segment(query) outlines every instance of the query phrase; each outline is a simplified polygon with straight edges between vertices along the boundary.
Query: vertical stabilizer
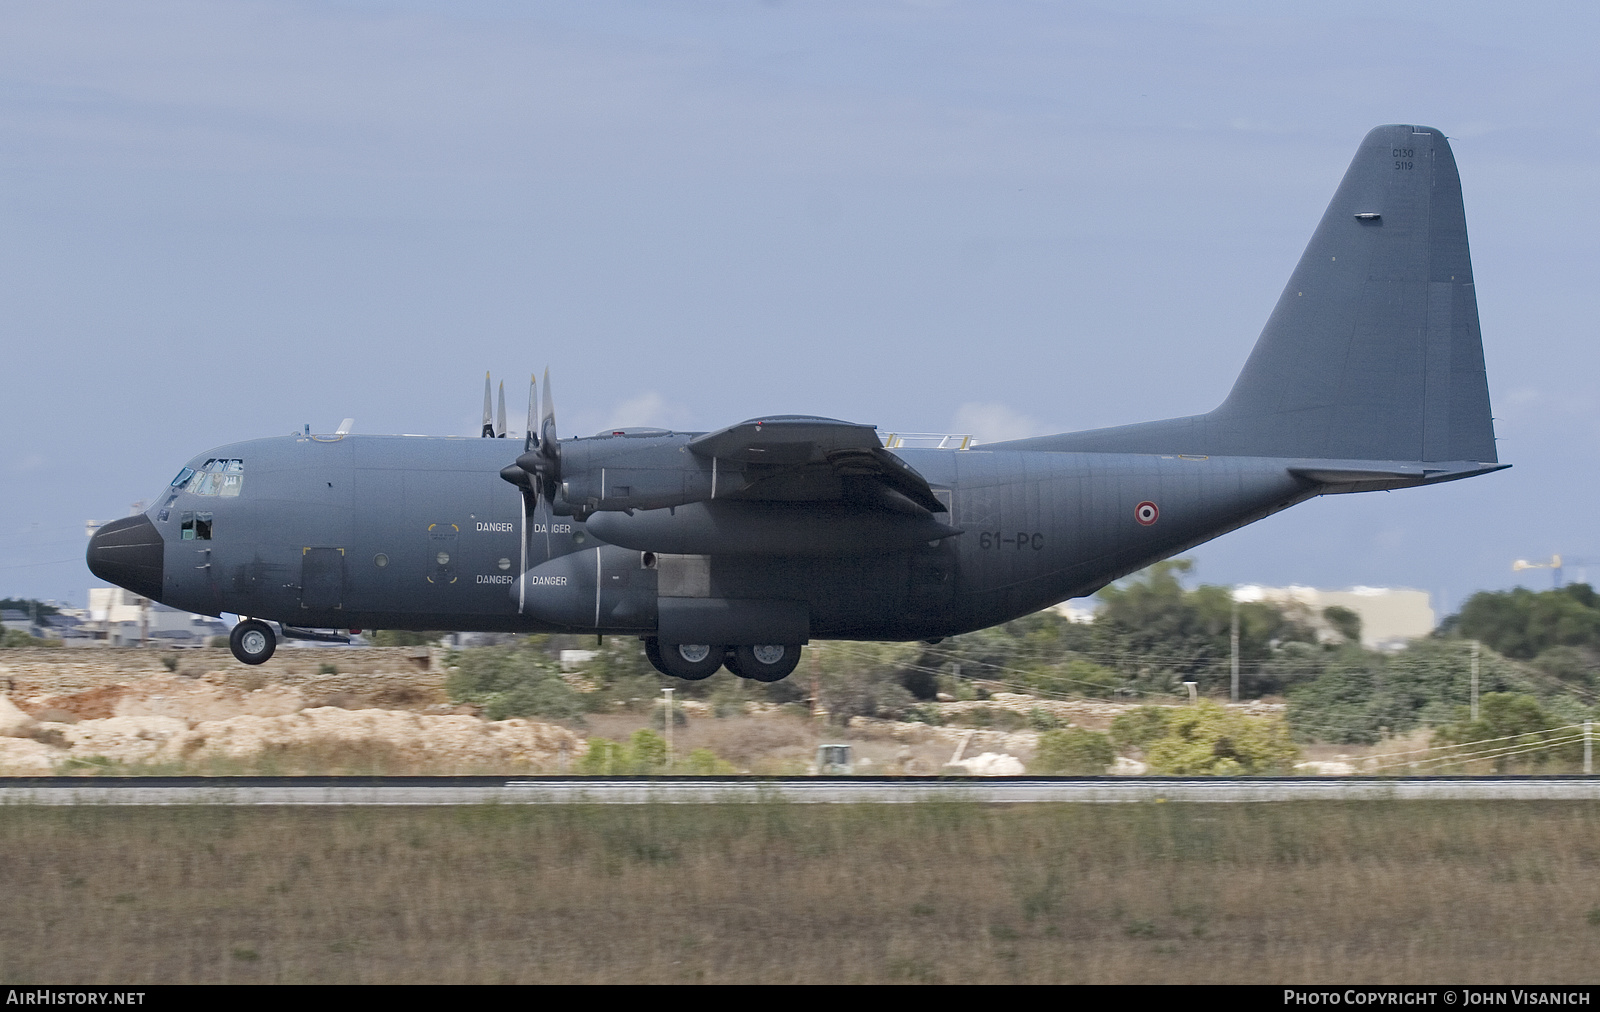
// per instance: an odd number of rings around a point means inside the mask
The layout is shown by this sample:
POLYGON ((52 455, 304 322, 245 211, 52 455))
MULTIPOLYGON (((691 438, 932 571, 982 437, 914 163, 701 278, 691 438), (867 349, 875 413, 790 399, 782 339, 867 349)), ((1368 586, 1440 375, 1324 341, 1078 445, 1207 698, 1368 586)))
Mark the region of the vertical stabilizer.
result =
POLYGON ((1440 131, 1421 126, 1392 125, 1375 128, 1366 136, 1227 399, 1209 414, 1017 442, 1046 449, 1410 461, 1497 461, 1459 176, 1448 141, 1440 131))

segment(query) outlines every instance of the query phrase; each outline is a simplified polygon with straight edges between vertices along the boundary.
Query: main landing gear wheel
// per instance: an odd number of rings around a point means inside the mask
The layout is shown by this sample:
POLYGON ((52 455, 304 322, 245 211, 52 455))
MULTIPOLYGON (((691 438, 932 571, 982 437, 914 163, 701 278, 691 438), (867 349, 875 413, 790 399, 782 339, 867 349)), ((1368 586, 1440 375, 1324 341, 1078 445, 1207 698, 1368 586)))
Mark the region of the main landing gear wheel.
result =
POLYGON ((732 649, 729 668, 742 677, 765 683, 776 682, 788 676, 797 666, 801 649, 799 645, 778 645, 739 646, 732 649))
MULTIPOLYGON (((723 664, 725 649, 722 645, 692 644, 664 644, 656 643, 655 652, 660 658, 658 669, 669 675, 688 680, 702 680, 716 672, 723 664)), ((657 641, 646 640, 647 657, 651 655, 651 644, 657 641)), ((655 657, 650 658, 655 664, 655 657)))
POLYGON ((652 666, 661 674, 670 676, 671 674, 664 665, 658 639, 651 637, 646 637, 643 642, 646 656, 652 666))
POLYGON ((276 649, 276 635, 268 624, 259 620, 249 619, 238 623, 231 632, 229 639, 230 650, 241 663, 254 665, 261 664, 271 658, 276 649))

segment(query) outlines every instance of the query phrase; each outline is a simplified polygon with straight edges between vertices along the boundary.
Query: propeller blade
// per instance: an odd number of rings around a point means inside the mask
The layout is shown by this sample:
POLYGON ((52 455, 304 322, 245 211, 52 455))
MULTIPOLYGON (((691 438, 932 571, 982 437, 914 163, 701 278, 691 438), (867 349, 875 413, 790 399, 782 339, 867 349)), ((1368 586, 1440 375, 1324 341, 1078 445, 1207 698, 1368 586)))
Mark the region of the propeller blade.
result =
POLYGON ((528 401, 527 421, 525 435, 525 452, 534 449, 538 444, 538 438, 536 427, 538 418, 537 403, 537 374, 531 374, 528 401))
POLYGON ((495 432, 495 438, 505 438, 507 433, 506 426, 506 415, 504 381, 499 384, 495 432))
POLYGON ((549 481, 546 491, 552 498, 559 482, 561 469, 560 464, 561 452, 556 422, 549 370, 547 366, 544 377, 542 404, 543 412, 541 417, 539 453, 545 463, 541 470, 549 481))
MULTIPOLYGON (((536 487, 546 500, 553 502, 560 483, 560 448, 554 415, 554 407, 548 367, 544 377, 543 407, 537 438, 530 434, 524 453, 517 458, 516 466, 535 479, 536 487)), ((534 392, 530 389, 530 419, 534 415, 536 398, 534 392)))
POLYGON ((482 426, 480 434, 482 438, 491 438, 493 434, 491 407, 491 386, 490 373, 486 370, 484 395, 482 426))
POLYGON ((552 460, 559 460, 559 449, 549 369, 545 370, 543 389, 543 413, 541 417, 540 436, 541 449, 546 457, 552 460))

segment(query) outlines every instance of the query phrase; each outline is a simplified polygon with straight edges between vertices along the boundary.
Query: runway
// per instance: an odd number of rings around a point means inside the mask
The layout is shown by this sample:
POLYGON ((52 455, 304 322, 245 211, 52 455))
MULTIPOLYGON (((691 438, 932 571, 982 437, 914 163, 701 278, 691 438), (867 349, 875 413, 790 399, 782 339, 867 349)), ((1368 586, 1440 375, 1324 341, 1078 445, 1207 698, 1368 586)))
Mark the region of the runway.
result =
POLYGON ((1600 777, 1529 777, 1303 778, 913 778, 817 777, 782 778, 568 777, 517 778, 489 777, 51 777, 0 779, 0 805, 419 806, 501 804, 718 804, 722 803, 883 804, 928 802, 1015 803, 1239 803, 1305 801, 1438 801, 1443 800, 1600 801, 1600 777))

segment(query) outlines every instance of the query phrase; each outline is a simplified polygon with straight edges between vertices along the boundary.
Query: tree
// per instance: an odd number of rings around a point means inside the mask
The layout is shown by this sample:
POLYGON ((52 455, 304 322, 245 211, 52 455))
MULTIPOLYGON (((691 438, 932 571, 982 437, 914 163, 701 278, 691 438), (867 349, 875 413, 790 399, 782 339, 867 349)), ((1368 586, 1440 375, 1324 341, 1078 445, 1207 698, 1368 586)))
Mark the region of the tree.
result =
MULTIPOLYGON (((1351 744, 1372 744, 1387 732, 1399 734, 1421 726, 1449 722, 1459 707, 1469 704, 1471 692, 1471 645, 1464 640, 1419 640, 1393 657, 1348 646, 1334 654, 1322 675, 1290 691, 1287 718, 1297 738, 1351 744)), ((1537 687, 1519 667, 1491 650, 1482 650, 1479 659, 1479 692, 1538 692, 1537 687)))
POLYGON ((1588 584, 1572 584, 1559 589, 1541 592, 1520 588, 1502 592, 1480 592, 1469 598, 1458 615, 1448 618, 1440 630, 1467 639, 1477 639, 1505 656, 1528 661, 1554 646, 1600 646, 1600 598, 1588 584))
POLYGON ((1498 773, 1522 766, 1541 766, 1553 760, 1575 762, 1581 755, 1582 747, 1575 728, 1557 726, 1566 723, 1547 712, 1536 697, 1523 693, 1492 692, 1480 696, 1479 717, 1473 720, 1467 707, 1459 708, 1454 722, 1441 726, 1434 734, 1435 745, 1458 745, 1458 756, 1464 760, 1486 762, 1498 773))
MULTIPOLYGON (((1149 691, 1177 691, 1180 681, 1197 681, 1202 692, 1226 690, 1231 674, 1231 632, 1235 603, 1230 588, 1207 585, 1186 592, 1179 578, 1192 571, 1192 561, 1181 559, 1155 563, 1136 578, 1104 589, 1098 595, 1104 604, 1094 624, 1117 657, 1121 673, 1149 691)), ((1295 641, 1315 643, 1315 634, 1306 622, 1267 602, 1237 602, 1240 632, 1239 654, 1246 676, 1243 687, 1249 695, 1281 690, 1282 684, 1269 665, 1279 644, 1295 641)))
POLYGON ((1343 637, 1346 642, 1359 644, 1361 640, 1362 620, 1357 612, 1339 605, 1333 605, 1324 609, 1322 613, 1325 620, 1343 637))

